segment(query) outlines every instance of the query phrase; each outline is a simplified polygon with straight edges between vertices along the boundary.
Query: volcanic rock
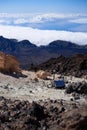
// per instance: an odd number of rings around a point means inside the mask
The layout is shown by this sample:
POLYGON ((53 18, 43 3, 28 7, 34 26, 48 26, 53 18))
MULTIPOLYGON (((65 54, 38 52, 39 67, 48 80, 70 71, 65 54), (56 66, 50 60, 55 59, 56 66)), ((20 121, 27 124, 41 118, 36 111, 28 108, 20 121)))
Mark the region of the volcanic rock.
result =
POLYGON ((68 86, 66 88, 66 93, 68 93, 69 94, 74 92, 80 94, 85 94, 86 96, 87 92, 87 84, 84 80, 83 82, 72 83, 68 84, 68 86))
POLYGON ((87 108, 86 104, 77 104, 74 102, 66 103, 68 102, 62 101, 63 102, 56 100, 52 100, 42 101, 30 103, 28 101, 24 101, 16 100, 6 99, 3 97, 1 97, 0 100, 0 130, 58 130, 86 130, 87 128, 87 108), (73 107, 74 104, 77 107, 73 107))
POLYGON ((43 69, 41 70, 49 71, 53 73, 54 69, 55 71, 55 73, 59 73, 68 75, 72 75, 77 77, 81 77, 82 76, 87 75, 87 61, 86 63, 87 59, 87 53, 83 54, 79 54, 69 57, 65 57, 62 55, 57 58, 53 58, 43 63, 38 66, 37 67, 38 70, 43 69))

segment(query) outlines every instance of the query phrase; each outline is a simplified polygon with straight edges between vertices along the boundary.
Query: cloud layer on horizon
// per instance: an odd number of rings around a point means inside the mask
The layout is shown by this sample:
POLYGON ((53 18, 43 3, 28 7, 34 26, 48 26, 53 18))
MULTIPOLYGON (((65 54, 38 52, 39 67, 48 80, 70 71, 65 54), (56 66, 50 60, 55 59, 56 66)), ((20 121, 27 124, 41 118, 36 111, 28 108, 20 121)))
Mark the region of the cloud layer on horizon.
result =
POLYGON ((40 45, 46 45, 51 42, 55 40, 64 40, 73 42, 78 44, 80 45, 84 44, 83 45, 87 44, 87 14, 62 14, 54 13, 36 14, 38 13, 32 14, 18 14, 0 13, 0 35, 3 35, 4 37, 11 38, 15 38, 19 40, 23 40, 26 39, 39 46, 40 45))
POLYGON ((55 40, 63 40, 70 41, 76 43, 80 45, 84 45, 87 44, 87 33, 79 32, 62 31, 52 30, 45 30, 35 29, 28 27, 12 26, 8 26, 0 25, 0 35, 1 35, 8 38, 14 38, 20 40, 18 41, 26 39, 35 44, 39 46, 40 45, 46 45, 55 40))
POLYGON ((64 14, 52 13, 36 14, 38 13, 34 14, 14 14, 4 13, 0 13, 0 24, 3 25, 21 26, 28 27, 36 28, 44 30, 63 30, 68 31, 87 32, 87 14, 64 14))

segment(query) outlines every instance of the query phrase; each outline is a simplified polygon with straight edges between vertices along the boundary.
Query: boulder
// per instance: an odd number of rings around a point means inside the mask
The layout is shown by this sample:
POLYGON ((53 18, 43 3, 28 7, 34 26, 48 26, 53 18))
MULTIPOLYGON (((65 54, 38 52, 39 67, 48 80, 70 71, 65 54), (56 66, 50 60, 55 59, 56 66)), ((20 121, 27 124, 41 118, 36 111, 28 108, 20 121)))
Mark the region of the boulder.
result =
POLYGON ((86 106, 85 108, 75 109, 73 111, 73 109, 61 114, 61 122, 59 124, 59 130, 86 130, 87 128, 87 111, 86 106))
POLYGON ((52 76, 50 75, 52 74, 46 71, 41 70, 37 72, 36 75, 38 78, 46 80, 48 77, 48 76, 52 76))
POLYGON ((83 82, 72 83, 68 84, 68 86, 66 88, 66 93, 68 93, 69 94, 75 92, 73 93, 84 94, 86 95, 87 93, 87 84, 84 80, 83 82))

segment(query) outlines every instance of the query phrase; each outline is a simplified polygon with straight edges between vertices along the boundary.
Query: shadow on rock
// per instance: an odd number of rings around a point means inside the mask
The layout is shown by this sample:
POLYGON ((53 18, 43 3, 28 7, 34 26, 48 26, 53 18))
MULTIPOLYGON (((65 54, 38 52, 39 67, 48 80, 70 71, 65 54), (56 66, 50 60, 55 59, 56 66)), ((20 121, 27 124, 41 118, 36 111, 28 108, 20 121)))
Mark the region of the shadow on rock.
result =
POLYGON ((20 73, 13 73, 5 72, 2 74, 6 75, 16 78, 21 78, 19 77, 27 78, 28 76, 24 74, 20 73))

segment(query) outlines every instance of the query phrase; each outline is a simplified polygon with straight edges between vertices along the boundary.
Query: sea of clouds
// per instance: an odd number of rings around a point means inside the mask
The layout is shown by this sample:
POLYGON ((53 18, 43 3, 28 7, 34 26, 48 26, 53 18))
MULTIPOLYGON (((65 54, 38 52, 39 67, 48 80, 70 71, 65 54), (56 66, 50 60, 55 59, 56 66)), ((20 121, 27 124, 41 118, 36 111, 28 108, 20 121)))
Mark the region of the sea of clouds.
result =
POLYGON ((19 40, 23 40, 26 39, 35 44, 39 46, 40 45, 46 45, 55 40, 63 40, 70 41, 76 43, 80 45, 84 45, 87 44, 87 15, 85 14, 56 14, 52 13, 44 14, 16 14, 0 13, 0 35, 1 35, 8 38, 15 38, 19 40))
POLYGON ((40 45, 46 45, 51 42, 55 40, 63 40, 70 41, 76 43, 80 45, 84 45, 87 44, 87 33, 79 32, 74 32, 64 31, 48 30, 43 30, 35 29, 28 27, 11 26, 6 26, 0 25, 0 35, 1 35, 8 38, 15 38, 19 40, 19 41, 22 40, 26 39, 35 44, 39 46, 40 45))

